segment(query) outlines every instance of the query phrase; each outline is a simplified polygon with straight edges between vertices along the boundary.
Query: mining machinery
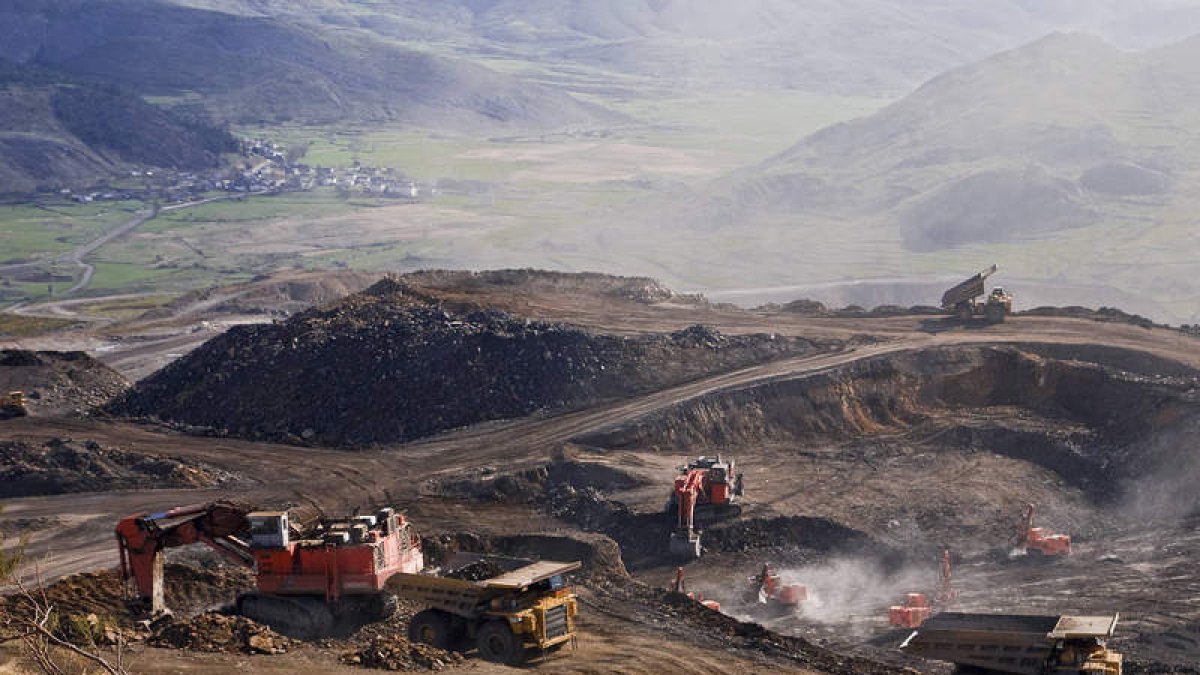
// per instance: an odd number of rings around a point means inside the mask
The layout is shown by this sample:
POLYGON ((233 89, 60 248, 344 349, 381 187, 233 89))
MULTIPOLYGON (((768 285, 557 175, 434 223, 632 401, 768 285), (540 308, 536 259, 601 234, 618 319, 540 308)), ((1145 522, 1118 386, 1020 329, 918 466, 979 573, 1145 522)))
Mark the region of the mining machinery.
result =
POLYGON ((769 563, 764 563, 759 574, 750 578, 751 586, 747 599, 752 603, 765 608, 773 613, 789 613, 794 611, 808 598, 808 591, 807 586, 800 584, 789 584, 784 582, 782 578, 769 563))
POLYGON ((742 475, 737 473, 734 460, 724 460, 718 454, 715 458, 702 456, 687 465, 679 468, 679 475, 675 478, 673 490, 667 505, 668 512, 672 514, 674 522, 669 541, 670 554, 694 559, 701 556, 701 531, 697 528, 698 514, 704 513, 708 518, 717 515, 735 515, 739 509, 735 502, 743 495, 742 475))
POLYGON ((395 599, 381 591, 394 574, 420 571, 425 566, 419 538, 403 515, 390 508, 381 509, 375 515, 322 520, 313 528, 294 527, 288 510, 256 511, 236 502, 222 501, 173 508, 163 512, 134 514, 121 520, 115 529, 120 557, 120 568, 127 599, 144 612, 152 614, 165 611, 163 557, 166 549, 192 544, 204 544, 238 564, 255 569, 256 590, 237 597, 237 612, 293 637, 312 638, 327 635, 343 620, 360 622, 384 619, 394 611, 395 599))
POLYGON ((952 571, 950 550, 943 550, 939 586, 932 603, 924 593, 915 592, 906 594, 901 604, 890 606, 888 613, 888 622, 891 627, 914 629, 919 627, 937 612, 943 611, 957 599, 958 591, 952 586, 952 571))
POLYGON ((12 391, 0 400, 0 419, 5 419, 19 417, 23 417, 28 415, 28 409, 24 393, 20 391, 12 391))
POLYGON ((711 599, 705 599, 701 593, 688 591, 685 578, 684 567, 677 567, 675 576, 671 588, 673 592, 682 594, 689 598, 714 611, 721 611, 721 606, 719 602, 711 599))
POLYGON ((944 310, 952 313, 961 321, 965 323, 980 315, 989 323, 1001 323, 1012 310, 1013 296, 1000 287, 995 287, 982 303, 975 299, 985 294, 985 280, 997 271, 998 266, 994 264, 946 291, 941 300, 941 305, 944 310))
POLYGON ((1119 616, 1051 616, 975 614, 944 612, 927 620, 900 645, 901 650, 921 657, 954 663, 960 672, 1024 675, 1122 675, 1123 656, 1107 648, 1119 616))
POLYGON ((1048 534, 1044 528, 1033 526, 1035 504, 1029 503, 1024 507, 1014 540, 1014 554, 1047 557, 1054 557, 1070 555, 1072 551, 1071 536, 1066 534, 1048 534))
POLYGON ((408 627, 409 640, 448 649, 476 647, 481 658, 517 667, 532 656, 548 654, 576 640, 577 598, 566 582, 565 575, 580 568, 580 562, 539 561, 459 552, 455 554, 442 567, 439 575, 402 572, 391 575, 385 589, 398 597, 424 605, 425 609, 413 616, 408 627), (458 578, 455 571, 470 567, 488 570, 482 579, 458 578))

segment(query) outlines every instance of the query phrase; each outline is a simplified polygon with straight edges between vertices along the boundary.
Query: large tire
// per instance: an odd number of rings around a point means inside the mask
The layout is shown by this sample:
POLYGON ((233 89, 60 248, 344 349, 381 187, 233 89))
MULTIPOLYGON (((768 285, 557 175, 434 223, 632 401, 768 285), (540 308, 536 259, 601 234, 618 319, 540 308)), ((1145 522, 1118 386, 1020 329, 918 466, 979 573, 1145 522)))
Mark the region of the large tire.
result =
POLYGON ((502 663, 511 666, 520 666, 525 660, 526 655, 524 646, 512 632, 506 623, 499 621, 488 621, 479 631, 477 635, 477 645, 480 657, 488 661, 502 663))
POLYGON ((455 645, 454 624, 450 616, 440 610, 428 609, 418 613, 410 620, 408 628, 408 637, 411 642, 418 642, 428 644, 441 649, 452 649, 455 645))
POLYGON ((985 309, 985 317, 988 323, 996 324, 999 323, 1003 323, 1005 319, 1005 309, 1003 305, 998 303, 989 303, 985 309))

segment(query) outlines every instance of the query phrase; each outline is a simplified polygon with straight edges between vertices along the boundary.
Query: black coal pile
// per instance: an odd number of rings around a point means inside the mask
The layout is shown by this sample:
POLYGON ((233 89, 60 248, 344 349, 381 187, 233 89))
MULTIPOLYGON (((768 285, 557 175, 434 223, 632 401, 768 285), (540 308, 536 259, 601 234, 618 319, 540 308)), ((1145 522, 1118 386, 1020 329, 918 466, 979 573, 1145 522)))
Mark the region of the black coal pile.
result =
POLYGON ((233 480, 234 476, 222 470, 175 457, 154 455, 102 446, 91 440, 77 441, 67 438, 52 438, 41 444, 18 441, 0 441, 0 498, 124 489, 209 487, 233 480))
POLYGON ((480 581, 493 578, 502 574, 506 571, 494 561, 485 558, 481 558, 446 572, 443 576, 456 579, 472 581, 480 581))
POLYGON ((49 351, 0 350, 0 394, 12 391, 21 391, 26 395, 27 405, 31 415, 56 414, 85 415, 126 391, 130 384, 123 376, 82 352, 76 351, 63 352, 49 351))
POLYGON ((109 408, 117 414, 148 417, 213 428, 241 437, 352 446, 409 440, 482 421, 523 416, 538 411, 576 407, 593 401, 652 390, 715 372, 817 349, 810 341, 771 335, 727 336, 699 325, 673 334, 628 336, 595 333, 574 326, 524 318, 460 301, 451 302, 387 278, 364 291, 329 307, 311 310, 277 324, 236 327, 141 382, 109 408))

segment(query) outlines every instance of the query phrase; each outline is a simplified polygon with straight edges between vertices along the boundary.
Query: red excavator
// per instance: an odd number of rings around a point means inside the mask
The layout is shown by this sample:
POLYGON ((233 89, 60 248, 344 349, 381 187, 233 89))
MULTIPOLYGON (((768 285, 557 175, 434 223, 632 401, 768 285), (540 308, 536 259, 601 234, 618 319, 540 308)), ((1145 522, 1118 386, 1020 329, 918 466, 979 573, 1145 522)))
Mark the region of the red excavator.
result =
POLYGON ((787 613, 795 610, 801 603, 807 599, 807 587, 802 584, 785 584, 780 576, 769 563, 764 563, 761 572, 750 579, 752 586, 747 598, 750 602, 763 606, 775 612, 787 613))
POLYGON ((1035 505, 1029 502, 1024 508, 1023 514, 1015 537, 1014 553, 1035 556, 1065 556, 1071 554, 1071 536, 1064 534, 1047 534, 1043 527, 1033 527, 1035 505))
POLYGON ((724 461, 719 455, 714 458, 701 456, 686 466, 679 468, 680 475, 675 478, 673 492, 667 506, 668 512, 674 512, 675 524, 670 536, 669 550, 673 555, 699 558, 701 554, 701 534, 696 525, 698 509, 723 511, 728 512, 737 508, 735 502, 743 493, 742 475, 737 472, 734 460, 724 461))
POLYGON ((164 512, 135 514, 120 521, 115 528, 126 596, 152 614, 166 610, 163 595, 163 557, 165 549, 201 542, 235 562, 256 569, 257 590, 242 594, 237 600, 238 613, 268 625, 285 634, 308 639, 328 635, 343 618, 360 622, 384 619, 395 609, 395 599, 381 591, 390 577, 398 572, 417 573, 425 566, 419 538, 402 515, 391 508, 383 508, 374 515, 322 521, 307 533, 293 528, 288 511, 253 511, 235 502, 214 502, 174 508, 164 512))

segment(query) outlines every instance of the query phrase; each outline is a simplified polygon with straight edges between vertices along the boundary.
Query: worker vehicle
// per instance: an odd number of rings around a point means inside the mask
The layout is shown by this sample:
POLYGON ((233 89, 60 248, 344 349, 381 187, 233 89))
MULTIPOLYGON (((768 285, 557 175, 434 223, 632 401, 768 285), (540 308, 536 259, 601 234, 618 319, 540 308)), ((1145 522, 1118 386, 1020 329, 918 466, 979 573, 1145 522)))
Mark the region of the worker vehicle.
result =
POLYGON ((1072 551, 1071 536, 1066 534, 1048 534, 1044 528, 1032 526, 1035 512, 1035 505, 1029 502, 1024 508, 1017 532, 1014 538, 1014 547, 1013 554, 1018 555, 1028 555, 1038 557, 1053 557, 1070 555, 1072 551))
POLYGON ((682 594, 689 598, 714 611, 721 612, 721 606, 719 602, 714 600, 704 598, 702 594, 695 592, 689 592, 687 589, 683 567, 677 567, 675 578, 671 589, 673 592, 682 594))
POLYGON ((807 586, 800 584, 788 584, 783 582, 782 578, 769 563, 764 563, 760 573, 750 578, 752 588, 746 599, 775 613, 789 613, 798 608, 801 603, 807 600, 808 594, 807 586))
POLYGON ((342 622, 359 623, 385 619, 396 609, 395 599, 383 592, 384 585, 394 574, 416 572, 425 566, 420 541, 409 522, 392 508, 383 508, 374 515, 321 521, 309 530, 293 526, 289 511, 255 511, 235 502, 216 502, 174 508, 164 512, 135 514, 121 520, 116 527, 121 572, 126 596, 142 611, 153 614, 165 611, 163 559, 164 549, 202 542, 236 563, 255 569, 257 589, 237 597, 236 612, 296 638, 314 638, 330 634, 342 622))
POLYGON ((1114 633, 1118 615, 1104 616, 1043 616, 975 614, 943 612, 925 622, 899 646, 903 651, 926 658, 955 663, 963 672, 1027 675, 1122 675, 1122 654, 1107 649, 1107 643, 1114 633))
POLYGON ((943 309, 954 314, 961 321, 965 323, 971 321, 974 317, 983 316, 987 323, 1001 323, 1012 310, 1013 296, 1000 287, 995 287, 982 303, 975 299, 985 294, 985 280, 997 271, 998 266, 994 264, 946 291, 940 301, 943 309))
POLYGON ((669 542, 669 550, 672 555, 696 558, 701 556, 701 533, 697 521, 709 521, 719 516, 733 516, 741 511, 736 502, 743 494, 743 476, 737 472, 734 460, 725 461, 718 454, 715 458, 702 456, 686 466, 679 467, 679 475, 675 478, 673 490, 667 505, 667 511, 673 515, 674 523, 669 542))
POLYGON ((409 639, 445 649, 458 649, 475 644, 482 659, 514 666, 522 664, 531 656, 555 651, 576 639, 577 599, 563 576, 580 568, 580 562, 533 561, 525 559, 457 553, 447 562, 441 575, 409 573, 394 574, 387 582, 386 589, 398 597, 421 603, 428 607, 411 618, 408 630, 409 639), (455 571, 481 562, 500 572, 480 580, 454 578, 455 571))
POLYGON ((28 409, 24 393, 20 391, 11 391, 2 399, 0 399, 0 419, 5 419, 19 417, 23 417, 28 415, 28 409))

